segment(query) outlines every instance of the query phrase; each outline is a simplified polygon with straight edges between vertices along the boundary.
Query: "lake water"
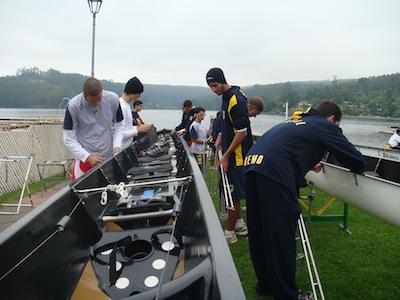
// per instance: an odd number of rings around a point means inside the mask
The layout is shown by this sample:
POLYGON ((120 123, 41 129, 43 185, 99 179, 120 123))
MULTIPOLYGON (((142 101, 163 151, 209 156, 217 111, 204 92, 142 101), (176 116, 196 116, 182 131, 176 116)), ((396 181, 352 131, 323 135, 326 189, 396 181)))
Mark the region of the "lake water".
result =
MULTIPOLYGON (((381 132, 394 131, 390 126, 400 126, 399 120, 385 120, 348 118, 344 117, 341 126, 343 132, 350 141, 355 144, 379 147, 383 147, 390 135, 381 132)), ((182 114, 180 110, 145 110, 141 111, 141 117, 145 122, 152 123, 159 129, 168 128, 172 128, 179 124, 181 119, 182 114)), ((64 117, 64 110, 60 109, 0 109, 0 119, 13 117, 20 118, 64 117)), ((267 130, 284 120, 284 116, 270 115, 260 115, 255 118, 251 118, 251 122, 253 133, 262 134, 267 130)), ((209 124, 210 116, 215 116, 216 111, 207 111, 204 123, 208 128, 209 124)))

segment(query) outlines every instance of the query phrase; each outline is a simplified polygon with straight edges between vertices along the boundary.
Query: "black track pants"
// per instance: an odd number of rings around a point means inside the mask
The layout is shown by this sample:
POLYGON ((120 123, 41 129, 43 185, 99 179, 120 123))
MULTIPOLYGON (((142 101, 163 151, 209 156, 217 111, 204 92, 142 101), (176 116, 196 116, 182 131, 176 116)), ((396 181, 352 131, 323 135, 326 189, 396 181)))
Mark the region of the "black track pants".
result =
POLYGON ((297 300, 298 289, 295 280, 296 246, 295 239, 295 235, 299 213, 299 207, 297 201, 297 195, 284 186, 256 172, 248 172, 246 175, 247 193, 247 223, 249 231, 248 237, 250 254, 260 287, 272 295, 274 299, 285 300, 297 300))

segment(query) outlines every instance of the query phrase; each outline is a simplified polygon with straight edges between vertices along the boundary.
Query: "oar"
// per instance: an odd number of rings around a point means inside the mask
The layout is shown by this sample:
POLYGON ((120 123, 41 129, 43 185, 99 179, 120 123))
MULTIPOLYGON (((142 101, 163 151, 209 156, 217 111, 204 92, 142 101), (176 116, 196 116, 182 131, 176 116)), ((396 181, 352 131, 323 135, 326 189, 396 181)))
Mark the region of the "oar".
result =
MULTIPOLYGON (((235 210, 231 193, 229 181, 226 173, 224 172, 222 164, 220 162, 220 166, 222 182, 224 192, 224 196, 227 209, 229 209, 234 211, 235 210)), ((221 161, 222 156, 222 152, 220 148, 218 151, 219 160, 221 161)))

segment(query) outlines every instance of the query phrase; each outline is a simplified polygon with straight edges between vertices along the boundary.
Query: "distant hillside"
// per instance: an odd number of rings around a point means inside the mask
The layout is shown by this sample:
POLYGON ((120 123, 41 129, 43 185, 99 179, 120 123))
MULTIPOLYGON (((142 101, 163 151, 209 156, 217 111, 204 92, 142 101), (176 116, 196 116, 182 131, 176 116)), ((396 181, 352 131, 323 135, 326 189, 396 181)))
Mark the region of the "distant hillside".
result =
MULTIPOLYGON (((314 105, 323 100, 333 100, 340 104, 344 113, 350 115, 372 115, 388 117, 400 117, 400 73, 394 74, 347 80, 292 82, 262 85, 258 84, 251 86, 242 87, 247 96, 259 96, 264 99, 266 112, 275 113, 282 113, 284 103, 288 101, 291 107, 305 105, 314 105)), ((37 68, 19 69, 15 76, 0 77, 0 107, 21 108, 57 108, 65 105, 64 97, 71 98, 81 92, 82 84, 87 77, 80 74, 62 73, 56 70, 41 71, 37 68)), ((182 102, 186 99, 192 99, 196 106, 202 106, 208 109, 218 110, 220 106, 220 98, 213 94, 208 88, 199 86, 177 86, 144 84, 145 88, 142 99, 145 103, 146 108, 175 109, 180 108, 182 102)), ((103 80, 103 87, 121 95, 125 83, 119 83, 103 80)))
MULTIPOLYGON (((21 108, 56 108, 64 103, 62 99, 66 97, 71 98, 81 92, 83 82, 89 77, 78 74, 62 73, 56 70, 51 69, 47 71, 42 71, 37 68, 19 69, 16 76, 0 77, 0 107, 21 108)), ((204 100, 205 98, 212 106, 212 102, 219 103, 218 97, 211 92, 208 88, 197 86, 180 86, 160 85, 144 84, 145 91, 142 95, 142 99, 146 104, 146 108, 176 108, 181 107, 182 102, 186 99, 191 99, 199 105, 205 105, 204 100)), ((102 80, 103 88, 109 90, 113 91, 120 95, 123 91, 125 83, 118 83, 106 80, 102 80)))

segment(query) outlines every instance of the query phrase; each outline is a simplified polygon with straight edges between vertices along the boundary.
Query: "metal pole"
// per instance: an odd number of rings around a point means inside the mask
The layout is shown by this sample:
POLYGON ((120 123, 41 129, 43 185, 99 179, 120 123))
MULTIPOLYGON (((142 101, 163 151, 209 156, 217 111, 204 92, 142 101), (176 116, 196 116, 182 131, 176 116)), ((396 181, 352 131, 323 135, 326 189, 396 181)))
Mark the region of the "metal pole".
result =
POLYGON ((92 37, 92 55, 91 72, 91 76, 93 79, 94 75, 94 64, 95 46, 95 23, 96 15, 97 14, 93 13, 93 20, 92 37))
POLYGON ((289 117, 289 104, 287 101, 285 104, 285 119, 287 120, 289 117))

